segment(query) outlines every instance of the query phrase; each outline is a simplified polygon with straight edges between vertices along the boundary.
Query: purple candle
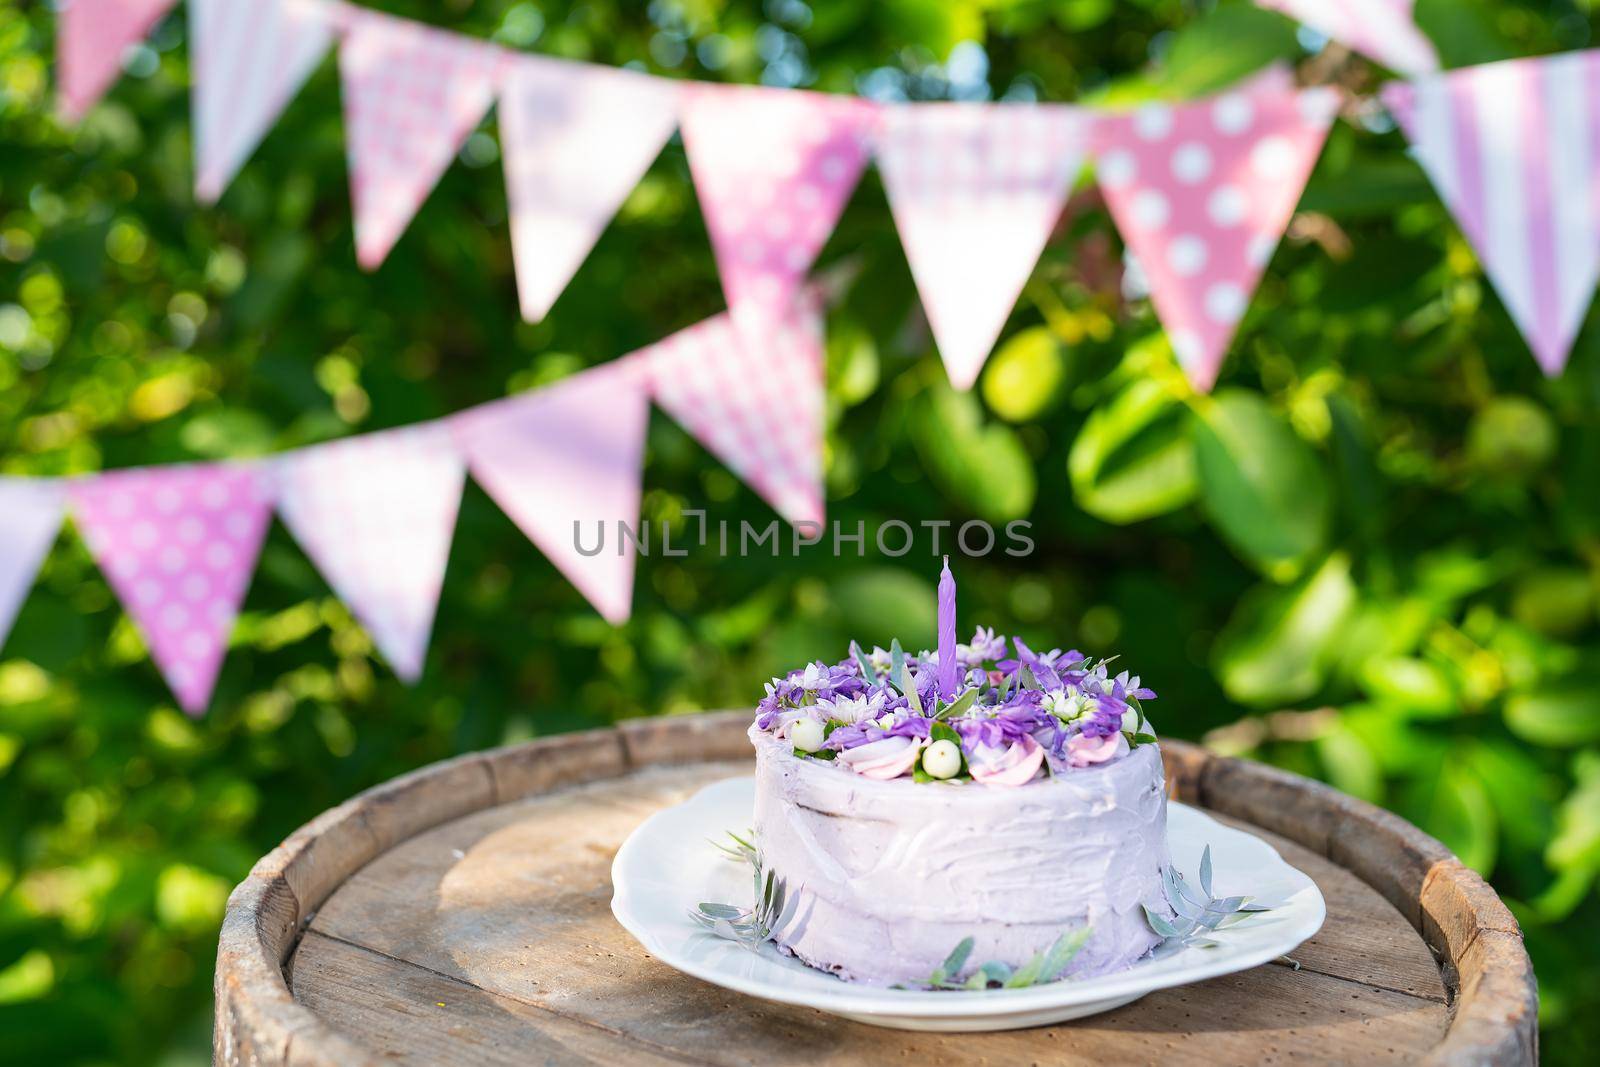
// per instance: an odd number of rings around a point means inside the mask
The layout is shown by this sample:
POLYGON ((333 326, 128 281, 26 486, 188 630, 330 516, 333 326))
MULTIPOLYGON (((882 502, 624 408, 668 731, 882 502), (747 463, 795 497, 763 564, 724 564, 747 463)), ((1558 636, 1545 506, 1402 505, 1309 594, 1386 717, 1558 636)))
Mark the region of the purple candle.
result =
POLYGON ((956 647, 956 585, 946 555, 938 587, 938 644, 937 685, 940 696, 946 700, 952 699, 956 692, 959 675, 956 647))

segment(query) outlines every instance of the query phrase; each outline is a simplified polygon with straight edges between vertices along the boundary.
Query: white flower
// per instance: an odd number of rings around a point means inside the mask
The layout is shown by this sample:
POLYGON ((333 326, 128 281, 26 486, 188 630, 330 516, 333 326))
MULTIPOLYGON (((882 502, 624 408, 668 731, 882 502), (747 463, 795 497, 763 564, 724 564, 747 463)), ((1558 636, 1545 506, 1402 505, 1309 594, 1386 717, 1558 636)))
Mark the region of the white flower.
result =
POLYGON ((818 664, 814 662, 806 664, 800 683, 803 689, 813 691, 823 687, 827 679, 825 669, 818 664))
POLYGON ((1082 692, 1073 692, 1069 693, 1065 690, 1055 690, 1045 694, 1044 705, 1049 711, 1064 722, 1071 722, 1088 713, 1092 706, 1091 702, 1082 692))
POLYGON ((822 724, 812 719, 803 719, 790 726, 789 737, 796 752, 815 752, 820 750, 824 741, 824 729, 822 724))
POLYGON ((1138 733, 1139 717, 1139 713, 1130 706, 1124 709, 1121 721, 1120 730, 1125 733, 1134 734, 1138 733))
POLYGON ((942 780, 952 778, 960 771, 962 758, 960 749, 955 743, 947 739, 940 739, 929 745, 922 755, 922 766, 929 776, 942 780))
POLYGON ((847 697, 839 696, 820 700, 816 706, 827 718, 851 724, 877 719, 882 712, 886 696, 880 689, 868 696, 847 697))

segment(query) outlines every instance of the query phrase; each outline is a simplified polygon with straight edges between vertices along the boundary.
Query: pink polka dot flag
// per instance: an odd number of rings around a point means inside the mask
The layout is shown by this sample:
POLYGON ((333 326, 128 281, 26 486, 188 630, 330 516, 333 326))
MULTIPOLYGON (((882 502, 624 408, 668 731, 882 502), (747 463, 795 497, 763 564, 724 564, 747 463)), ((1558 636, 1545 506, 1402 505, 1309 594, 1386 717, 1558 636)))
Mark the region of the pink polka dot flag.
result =
POLYGON ((70 121, 80 118, 104 95, 121 71, 124 55, 129 47, 141 41, 176 2, 172 0, 62 0, 57 27, 57 71, 61 114, 70 121))
POLYGON ((303 0, 187 0, 193 85, 192 100, 197 199, 214 203, 259 144, 261 139, 331 46, 333 40, 332 11, 325 3, 303 0))
POLYGON ((63 493, 60 482, 0 476, 0 647, 4 642, 43 562, 59 531, 63 508, 63 493))
POLYGON ((1418 158, 1478 254, 1505 307, 1520 328, 1546 375, 1561 373, 1592 300, 1600 260, 1600 52, 1584 51, 1483 65, 1419 79, 1409 84, 1391 83, 1383 97, 1413 145, 1418 158))
POLYGON ((474 479, 607 620, 621 624, 630 614, 636 547, 619 534, 618 522, 638 532, 643 454, 649 411, 641 368, 633 357, 623 357, 540 389, 479 407, 452 421, 474 479))
POLYGON ((151 657, 186 712, 198 716, 208 704, 225 654, 227 640, 250 581, 270 518, 270 490, 260 469, 249 464, 193 464, 114 471, 71 483, 72 515, 91 553, 148 645, 151 657))
POLYGON ((681 125, 685 149, 730 308, 742 327, 757 330, 786 314, 788 306, 835 225, 864 167, 877 107, 857 98, 763 87, 699 85, 685 90, 681 125))
POLYGON ((414 681, 421 676, 448 560, 465 474, 444 423, 429 423, 345 439, 293 452, 275 464, 277 506, 280 517, 341 600, 350 608, 402 680, 414 681))
POLYGON ((970 389, 1000 333, 1049 236, 1087 152, 1087 113, 1059 105, 1022 106, 953 103, 886 106, 877 136, 876 156, 894 219, 924 307, 953 386, 970 389))
POLYGON ((1252 294, 1290 218, 1324 142, 1337 108, 1337 94, 1324 88, 1290 92, 1288 72, 1276 68, 1233 91, 1203 101, 1181 105, 1149 104, 1129 114, 1103 118, 1095 125, 1096 174, 1108 205, 1126 244, 1149 280, 1151 297, 1180 363, 1197 389, 1209 390, 1252 294))
POLYGON ((628 71, 524 55, 511 62, 498 107, 517 281, 522 313, 530 322, 542 319, 583 262, 607 224, 667 141, 677 122, 677 90, 673 83, 628 71))
POLYGON ((1409 75, 1429 73, 1438 69, 1440 60, 1430 40, 1420 31, 1414 20, 1414 0, 1255 0, 1259 6, 1280 11, 1322 34, 1378 61, 1396 72, 1409 75))
POLYGON ((485 42, 359 8, 344 8, 345 29, 339 53, 358 263, 371 270, 380 265, 447 167, 492 105, 504 56, 500 49, 485 42))
POLYGON ((652 394, 658 404, 791 523, 821 523, 825 513, 823 494, 824 371, 823 318, 817 298, 804 290, 786 316, 770 325, 759 337, 736 327, 729 315, 717 316, 687 328, 635 354, 648 368, 652 394))

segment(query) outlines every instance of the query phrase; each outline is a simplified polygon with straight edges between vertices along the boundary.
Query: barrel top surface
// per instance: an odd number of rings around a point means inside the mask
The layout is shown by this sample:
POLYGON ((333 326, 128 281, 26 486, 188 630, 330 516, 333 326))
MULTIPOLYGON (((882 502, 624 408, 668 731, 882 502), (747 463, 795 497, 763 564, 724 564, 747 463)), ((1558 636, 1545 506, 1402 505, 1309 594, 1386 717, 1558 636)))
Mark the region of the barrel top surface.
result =
MULTIPOLYGON (((217 1058, 222 1062, 552 1063, 859 1063, 928 1057, 934 1062, 1172 1063, 1413 1061, 1471 1062, 1475 1051, 1501 1062, 1532 1061, 1537 1050, 1518 961, 1502 951, 1496 898, 1484 899, 1420 836, 1399 853, 1339 862, 1338 817, 1322 827, 1293 827, 1296 839, 1211 804, 1213 816, 1262 836, 1317 883, 1329 905, 1325 927, 1286 961, 1145 997, 1115 1011, 1053 1027, 987 1034, 916 1033, 882 1029, 737 994, 682 975, 647 954, 610 916, 610 862, 623 841, 646 817, 721 779, 752 772, 750 758, 655 765, 623 744, 623 758, 580 779, 510 800, 493 772, 482 803, 460 805, 471 775, 440 796, 455 797, 462 812, 382 844, 385 815, 358 804, 366 838, 351 834, 348 818, 318 821, 235 893, 219 959, 217 1058), (1391 885, 1354 866, 1419 864, 1416 909, 1391 885), (245 949, 254 937, 280 965, 251 968, 245 949), (331 837, 357 855, 342 857, 326 843, 331 837), (282 875, 287 895, 269 890, 282 875)), ((1207 756, 1179 745, 1168 774, 1203 803, 1207 756)), ((394 802, 438 803, 413 789, 394 802)), ((1271 785, 1293 778, 1268 770, 1271 785)))

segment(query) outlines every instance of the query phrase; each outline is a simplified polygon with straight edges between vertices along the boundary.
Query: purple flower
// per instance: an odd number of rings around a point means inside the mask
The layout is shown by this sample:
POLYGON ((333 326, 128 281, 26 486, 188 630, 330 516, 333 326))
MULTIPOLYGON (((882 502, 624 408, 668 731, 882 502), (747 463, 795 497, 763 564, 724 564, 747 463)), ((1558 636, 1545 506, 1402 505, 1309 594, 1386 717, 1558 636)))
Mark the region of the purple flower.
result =
POLYGON ((864 721, 854 724, 835 728, 824 743, 824 747, 836 751, 844 751, 890 737, 926 740, 930 735, 930 721, 920 716, 899 714, 886 726, 880 721, 864 721))
POLYGON ((1040 711, 1037 703, 1019 702, 967 716, 956 720, 951 724, 969 749, 979 746, 1000 747, 1018 741, 1025 736, 1031 737, 1041 724, 1040 711))
POLYGON ((1005 636, 997 636, 992 628, 977 627, 969 644, 957 646, 957 653, 966 665, 973 667, 998 659, 1005 654, 1006 640, 1005 636))

